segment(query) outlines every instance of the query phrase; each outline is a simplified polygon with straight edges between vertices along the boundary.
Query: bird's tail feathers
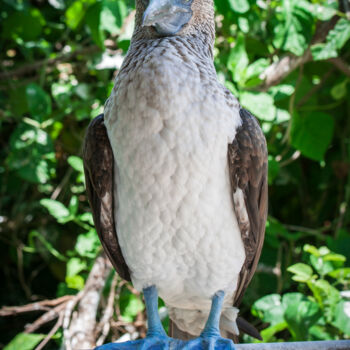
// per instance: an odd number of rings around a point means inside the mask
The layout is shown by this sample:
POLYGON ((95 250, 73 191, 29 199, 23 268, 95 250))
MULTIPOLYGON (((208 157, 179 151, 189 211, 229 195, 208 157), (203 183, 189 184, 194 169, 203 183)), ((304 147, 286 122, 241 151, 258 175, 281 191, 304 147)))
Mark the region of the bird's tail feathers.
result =
POLYGON ((221 315, 220 324, 220 329, 224 330, 235 335, 239 335, 239 329, 237 325, 237 319, 239 311, 239 309, 235 307, 229 307, 231 308, 224 309, 221 315))

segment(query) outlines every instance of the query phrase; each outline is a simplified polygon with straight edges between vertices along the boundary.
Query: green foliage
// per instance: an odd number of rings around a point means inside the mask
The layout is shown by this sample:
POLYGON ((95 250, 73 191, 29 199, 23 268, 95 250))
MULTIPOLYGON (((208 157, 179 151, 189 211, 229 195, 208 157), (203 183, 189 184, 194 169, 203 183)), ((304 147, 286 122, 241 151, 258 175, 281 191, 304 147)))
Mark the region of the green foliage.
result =
POLYGON ((286 269, 293 274, 292 279, 299 283, 299 288, 302 292, 291 293, 267 295, 255 302, 252 308, 252 313, 263 321, 271 324, 262 331, 263 341, 278 341, 280 332, 288 329, 292 340, 314 340, 341 339, 350 335, 350 322, 348 312, 350 304, 340 292, 343 288, 350 286, 350 277, 349 268, 344 267, 346 259, 343 255, 334 253, 324 246, 318 249, 314 246, 306 244, 303 249, 307 254, 305 258, 306 263, 297 263, 286 269), (309 289, 309 293, 305 290, 305 286, 309 289))
POLYGON ((291 127, 291 145, 300 150, 303 155, 315 160, 322 160, 326 151, 328 148, 333 136, 334 126, 334 121, 331 115, 320 112, 311 112, 305 115, 301 115, 296 112, 293 116, 291 127), (322 124, 322 128, 318 127, 322 124))
POLYGON ((42 334, 35 334, 19 333, 9 344, 4 347, 4 350, 19 350, 17 349, 26 350, 30 350, 34 349, 39 342, 46 336, 42 334))
MULTIPOLYGON (((269 151, 269 216, 261 263, 241 306, 243 316, 256 323, 256 316, 269 326, 259 324, 265 341, 349 338, 348 301, 345 293, 349 288, 350 234, 350 105, 349 76, 350 22, 338 2, 329 0, 215 0, 217 31, 214 54, 214 62, 220 81, 240 99, 240 103, 258 117, 267 140, 269 151), (268 83, 278 62, 285 62, 286 57, 302 59, 303 64, 295 64, 287 75, 268 83)), ((103 105, 113 86, 114 73, 119 67, 129 45, 133 26, 134 0, 3 0, 0 6, 0 61, 0 117, 1 133, 0 196, 1 280, 5 282, 0 294, 2 305, 16 305, 31 302, 33 298, 49 298, 76 293, 83 288, 95 257, 101 250, 85 193, 81 148, 86 128, 91 119, 103 111, 103 105)), ((33 348, 43 337, 39 334, 23 334, 23 325, 15 321, 0 319, 3 330, 0 340, 0 347, 12 341, 6 348, 33 348)), ((118 286, 117 316, 125 322, 134 322, 143 310, 140 296, 121 282, 118 286)), ((48 346, 55 350, 59 347, 54 340, 48 346)), ((110 288, 111 275, 106 288, 110 288)))

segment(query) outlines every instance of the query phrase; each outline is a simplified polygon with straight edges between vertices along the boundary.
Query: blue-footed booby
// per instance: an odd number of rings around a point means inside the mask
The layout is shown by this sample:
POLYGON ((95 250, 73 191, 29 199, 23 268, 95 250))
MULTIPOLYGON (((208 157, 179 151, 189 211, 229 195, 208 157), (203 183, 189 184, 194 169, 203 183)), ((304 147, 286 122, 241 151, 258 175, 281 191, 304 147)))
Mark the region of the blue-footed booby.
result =
MULTIPOLYGON (((237 317, 239 304, 257 266, 263 243, 267 210, 267 154, 266 141, 257 121, 218 80, 213 62, 213 48, 215 33, 213 0, 136 0, 136 15, 134 32, 129 49, 104 109, 104 114, 94 119, 88 127, 84 148, 84 162, 87 192, 92 209, 95 225, 105 251, 121 277, 132 282, 135 288, 144 293, 149 322, 149 331, 147 339, 126 345, 146 348, 169 343, 157 315, 158 293, 167 305, 175 336, 201 336, 175 346, 190 348, 233 348, 233 343, 221 337, 219 328, 231 334, 238 334, 238 327, 254 334, 254 329, 237 317)), ((100 349, 120 349, 105 346, 100 349)))

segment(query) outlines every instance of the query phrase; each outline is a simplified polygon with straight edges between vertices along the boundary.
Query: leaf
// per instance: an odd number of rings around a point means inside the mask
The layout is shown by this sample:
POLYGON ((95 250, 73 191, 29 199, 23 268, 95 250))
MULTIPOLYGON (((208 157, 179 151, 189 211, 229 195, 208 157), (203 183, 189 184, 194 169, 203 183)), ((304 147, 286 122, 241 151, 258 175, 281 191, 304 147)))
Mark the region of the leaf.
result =
POLYGON ((240 101, 242 105, 253 113, 257 117, 262 120, 271 121, 275 119, 276 115, 276 108, 274 105, 274 101, 272 97, 267 93, 263 93, 243 92, 240 96, 240 101))
POLYGON ((75 247, 76 252, 81 256, 92 258, 95 258, 96 255, 101 246, 100 247, 100 242, 96 232, 95 230, 90 230, 89 232, 82 234, 79 235, 75 247))
POLYGON ((49 135, 44 131, 33 126, 21 123, 10 136, 10 146, 11 150, 7 160, 10 169, 15 171, 24 180, 35 183, 45 183, 49 180, 51 171, 53 167, 54 153, 53 144, 49 135))
POLYGON ((276 124, 284 123, 285 122, 290 120, 291 118, 291 116, 287 110, 281 109, 278 108, 276 112, 276 124))
POLYGON ((312 340, 336 340, 336 337, 329 332, 328 327, 329 326, 321 326, 317 324, 316 324, 309 329, 309 333, 312 337, 312 340))
POLYGON ((48 0, 48 3, 53 7, 56 9, 61 10, 65 8, 65 5, 64 0, 48 0))
POLYGON ((332 87, 331 92, 332 97, 336 100, 340 100, 346 96, 347 90, 347 84, 349 80, 348 79, 344 79, 343 81, 337 84, 332 87))
POLYGON ((314 160, 319 161, 323 160, 326 151, 333 137, 334 123, 332 116, 321 112, 310 112, 309 114, 301 115, 295 112, 292 119, 291 132, 291 144, 304 155, 314 160))
POLYGON ((285 310, 284 317, 293 336, 294 340, 309 340, 308 330, 315 324, 322 315, 322 313, 317 303, 311 301, 306 298, 303 294, 299 293, 288 293, 283 296, 282 300, 285 310))
POLYGON ((68 208, 71 216, 75 216, 77 214, 78 210, 79 203, 78 198, 77 196, 73 195, 71 198, 68 208))
POLYGON ((71 103, 72 85, 58 82, 57 83, 53 83, 51 86, 51 92, 53 97, 61 109, 62 108, 67 108, 66 112, 69 113, 71 109, 71 103))
POLYGON ((337 23, 333 29, 329 32, 326 39, 326 43, 313 45, 311 48, 312 55, 315 60, 325 60, 334 57, 338 57, 338 50, 340 50, 350 38, 350 21, 342 17, 337 23))
POLYGON ((288 325, 285 321, 278 323, 268 327, 262 330, 260 333, 264 343, 271 342, 274 340, 274 335, 286 329, 288 325))
POLYGON ((267 322, 273 325, 283 322, 284 320, 283 316, 284 312, 284 308, 281 302, 281 296, 277 294, 271 294, 261 298, 254 303, 252 307, 252 314, 260 318, 262 321, 267 322))
POLYGON ((78 275, 73 275, 75 276, 67 276, 65 279, 66 282, 69 289, 70 288, 80 290, 82 290, 84 287, 85 282, 82 276, 78 275))
POLYGON ((28 108, 33 118, 39 122, 42 122, 47 116, 51 114, 52 110, 50 97, 38 84, 32 83, 26 86, 26 93, 28 108))
POLYGON ((316 247, 312 245, 307 244, 305 245, 304 245, 303 249, 304 251, 309 253, 317 257, 321 256, 319 251, 316 247))
POLYGON ((2 34, 3 37, 11 38, 15 39, 20 38, 25 41, 29 41, 37 39, 40 35, 42 31, 43 26, 45 25, 45 21, 43 17, 38 9, 30 9, 29 11, 27 10, 12 13, 9 17, 4 20, 2 34))
POLYGON ((77 275, 82 271, 87 269, 87 265, 86 262, 81 259, 77 257, 74 257, 68 260, 66 269, 66 275, 67 277, 71 277, 77 275))
POLYGON ((238 25, 241 31, 246 34, 247 33, 249 32, 249 22, 247 18, 240 16, 238 19, 238 25))
POLYGON ((344 268, 340 268, 329 272, 328 275, 337 280, 341 283, 345 283, 346 281, 350 281, 350 267, 346 267, 344 268))
POLYGON ((19 333, 12 339, 10 343, 5 346, 3 350, 30 350, 34 349, 39 342, 45 338, 45 334, 40 334, 30 333, 32 334, 24 333, 19 333))
POLYGON ((314 60, 328 60, 326 59, 337 57, 338 55, 336 48, 330 44, 319 43, 312 46, 311 47, 311 52, 314 60))
POLYGON ((69 156, 67 161, 73 169, 81 173, 85 172, 84 171, 83 161, 80 157, 74 156, 69 156))
POLYGON ((350 302, 342 300, 336 306, 334 315, 335 315, 334 321, 331 323, 338 328, 345 334, 350 337, 350 302))
POLYGON ((324 21, 330 20, 333 16, 335 16, 337 12, 336 8, 329 7, 328 5, 332 5, 326 3, 325 6, 323 6, 319 4, 309 4, 313 13, 319 20, 324 21))
POLYGON ((93 226, 94 225, 93 218, 92 214, 90 213, 85 213, 81 215, 77 218, 82 221, 87 222, 91 225, 93 226))
POLYGON ((340 292, 327 281, 323 279, 318 280, 309 282, 308 285, 312 292, 316 300, 322 309, 325 319, 329 322, 334 318, 335 308, 341 299, 340 292))
POLYGON ((249 62, 248 56, 245 47, 245 41, 244 36, 241 32, 237 38, 235 45, 230 51, 230 52, 227 64, 227 68, 232 72, 234 81, 240 81, 244 78, 245 68, 248 66, 249 62))
POLYGON ((134 294, 130 294, 129 299, 129 301, 127 305, 122 313, 122 318, 127 322, 132 322, 134 319, 138 314, 140 312, 144 310, 144 305, 140 299, 136 296, 134 294))
POLYGON ((300 282, 305 282, 311 278, 313 274, 313 271, 311 267, 303 263, 297 263, 287 268, 287 272, 288 271, 294 274, 293 279, 300 282))
POLYGON ((270 88, 268 92, 272 95, 275 101, 283 100, 283 99, 287 98, 293 94, 295 90, 294 86, 289 84, 279 84, 281 85, 274 86, 270 88))
POLYGON ((275 34, 273 42, 276 47, 293 53, 298 56, 301 56, 307 48, 312 35, 313 17, 308 9, 302 6, 303 1, 299 0, 283 0, 283 21, 277 24, 274 29, 274 34, 275 34))
POLYGON ((123 22, 127 15, 127 8, 124 2, 125 1, 105 0, 103 2, 100 17, 101 15, 101 28, 107 31, 112 34, 118 34, 123 24, 123 22))
POLYGON ((229 4, 231 8, 234 12, 241 13, 245 13, 249 10, 250 6, 248 0, 229 0, 229 4))
POLYGON ((59 222, 65 222, 65 221, 69 216, 70 218, 70 213, 67 207, 66 207, 60 202, 55 200, 49 199, 40 199, 40 204, 46 208, 52 216, 56 218, 59 222))
POLYGON ((260 76, 266 69, 269 65, 269 61, 268 60, 264 58, 260 58, 248 66, 246 70, 245 79, 247 80, 255 78, 260 76))
POLYGON ((87 5, 93 1, 94 0, 75 0, 71 5, 66 11, 65 13, 67 26, 73 30, 77 29, 84 17, 87 9, 87 5))
POLYGON ((96 44, 103 49, 104 47, 104 41, 105 37, 101 24, 101 19, 102 3, 98 2, 89 7, 87 11, 86 16, 86 22, 90 30, 91 34, 92 37, 96 44))

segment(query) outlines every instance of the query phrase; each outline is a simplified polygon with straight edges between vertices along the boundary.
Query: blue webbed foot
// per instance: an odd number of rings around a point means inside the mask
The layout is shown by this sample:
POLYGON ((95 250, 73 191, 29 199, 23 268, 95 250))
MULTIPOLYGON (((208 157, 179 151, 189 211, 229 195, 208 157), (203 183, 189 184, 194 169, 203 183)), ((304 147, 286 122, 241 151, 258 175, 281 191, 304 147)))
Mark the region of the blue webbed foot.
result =
POLYGON ((171 349, 173 350, 181 348, 184 342, 179 340, 168 337, 161 323, 158 312, 158 294, 155 286, 151 286, 143 290, 148 318, 148 329, 146 338, 138 340, 119 343, 111 343, 95 348, 95 350, 167 350, 171 349))
POLYGON ((233 350, 235 349, 234 345, 233 340, 220 337, 199 337, 192 340, 188 341, 187 341, 183 348, 183 350, 233 350))
POLYGON ((220 334, 219 325, 221 310, 224 297, 224 292, 220 291, 215 294, 212 300, 212 304, 208 320, 204 329, 199 337, 188 341, 179 340, 167 336, 161 324, 159 317, 157 308, 158 304, 158 297, 156 289, 154 286, 144 289, 144 293, 148 318, 148 328, 147 337, 144 339, 119 343, 113 343, 104 345, 94 350, 235 350, 234 344, 231 339, 222 338, 220 334))
POLYGON ((168 337, 158 336, 150 336, 143 339, 133 341, 129 341, 121 343, 114 343, 106 344, 102 346, 95 348, 95 350, 163 350, 178 349, 182 349, 184 341, 179 340, 168 337))
POLYGON ((224 297, 224 292, 219 290, 214 296, 212 300, 212 304, 209 316, 205 327, 203 331, 199 337, 189 341, 184 346, 184 350, 235 350, 234 344, 232 340, 221 337, 220 333, 219 324, 221 312, 222 305, 224 297))

